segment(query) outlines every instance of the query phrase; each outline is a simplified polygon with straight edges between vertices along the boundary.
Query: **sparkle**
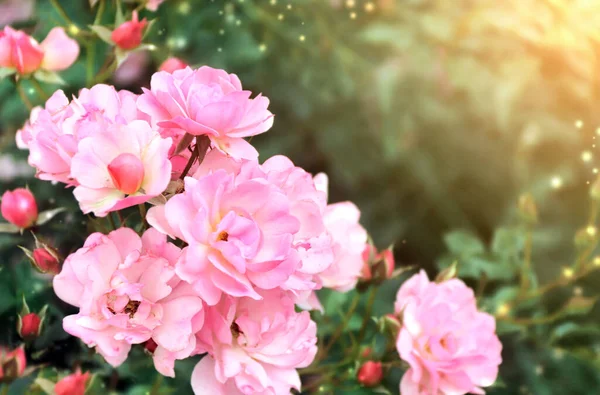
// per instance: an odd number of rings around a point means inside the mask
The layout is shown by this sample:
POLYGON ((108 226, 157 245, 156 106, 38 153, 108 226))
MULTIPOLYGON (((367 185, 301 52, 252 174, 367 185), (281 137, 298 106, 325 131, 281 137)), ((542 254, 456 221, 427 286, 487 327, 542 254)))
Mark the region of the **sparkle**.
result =
POLYGON ((371 2, 367 2, 364 6, 365 11, 371 13, 369 12, 373 12, 375 8, 375 5, 371 2))
POLYGON ((280 20, 280 21, 284 19, 284 15, 280 13, 279 15, 278 13, 278 20, 280 20))
POLYGON ((225 34, 225 30, 224 29, 220 29, 219 32, 220 35, 224 35, 225 34))
POLYGON ((574 272, 572 268, 563 268, 562 273, 565 278, 570 279, 574 276, 574 272))
POLYGON ((346 0, 346 6, 349 8, 353 8, 355 5, 355 0, 346 0))
POLYGON ((222 11, 221 9, 218 13, 220 14, 218 15, 223 15, 224 13, 223 9, 222 11))
POLYGON ((72 24, 70 26, 69 24, 68 30, 71 35, 75 36, 79 34, 80 30, 76 25, 72 24))
POLYGON ((504 303, 500 305, 499 305, 496 310, 496 315, 500 317, 504 317, 507 316, 510 311, 510 307, 508 304, 504 303))
POLYGON ((277 0, 270 0, 270 4, 274 6, 275 5, 277 4, 277 0))
POLYGON ((573 292, 575 296, 581 296, 583 295, 583 291, 582 287, 577 286, 577 287, 574 288, 573 292))
POLYGON ((260 52, 264 52, 268 49, 267 48, 266 44, 262 43, 259 46, 259 50, 260 52))
POLYGON ((581 129, 583 126, 583 121, 581 120, 576 120, 575 123, 575 127, 579 129, 581 129))
MULTIPOLYGON (((153 51, 157 50, 157 47, 153 44, 149 44, 148 43, 147 48, 149 51, 153 51)), ((185 40, 183 45, 184 46, 185 44, 185 40)))
POLYGON ((292 5, 290 4, 288 4, 286 8, 289 10, 293 9, 292 8, 292 5))
POLYGON ((539 376, 543 374, 544 373, 544 369, 543 366, 539 365, 538 364, 535 368, 535 373, 539 376))
POLYGON ((550 182, 552 188, 557 189, 561 188, 563 185, 563 181, 561 177, 555 176, 554 178, 553 176, 550 182))
POLYGON ((351 12, 349 15, 351 19, 356 19, 357 15, 356 12, 351 12))
POLYGON ((589 236, 593 237, 595 236, 597 232, 597 228, 595 226, 591 226, 591 225, 586 228, 586 232, 589 236))
POLYGON ((241 20, 237 19, 235 23, 236 23, 236 26, 240 26, 241 24, 241 20))
POLYGON ((589 151, 584 151, 581 155, 581 159, 585 162, 590 162, 593 158, 593 156, 591 152, 589 151))
POLYGON ((599 135, 600 135, 600 128, 599 126, 596 130, 596 134, 599 135))
POLYGON ((218 47, 217 50, 218 52, 222 52, 222 48, 220 47, 218 47))
POLYGON ((299 38, 300 41, 303 42, 304 42, 306 38, 305 37, 304 35, 300 35, 299 38))
POLYGON ((595 174, 598 174, 598 168, 595 168, 591 171, 595 174))
POLYGON ((186 2, 181 2, 178 7, 178 12, 183 15, 186 15, 190 13, 191 7, 189 3, 190 2, 184 1, 186 2))
POLYGON ((594 258, 593 262, 594 266, 600 266, 600 256, 598 256, 594 258))

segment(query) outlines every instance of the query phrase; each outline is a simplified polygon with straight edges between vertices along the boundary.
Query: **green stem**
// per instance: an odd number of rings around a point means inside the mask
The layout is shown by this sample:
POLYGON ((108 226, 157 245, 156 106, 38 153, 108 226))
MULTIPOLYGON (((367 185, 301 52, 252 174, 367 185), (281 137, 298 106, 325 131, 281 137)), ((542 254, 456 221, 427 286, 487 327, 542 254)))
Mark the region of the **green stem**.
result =
POLYGON ((87 62, 86 65, 86 86, 90 87, 94 84, 95 66, 95 42, 91 42, 86 45, 87 62))
POLYGON ((117 228, 116 224, 112 215, 112 213, 108 213, 108 216, 107 214, 110 223, 113 229, 114 230, 118 229, 117 228))
POLYGON ((524 253, 523 266, 521 270, 520 287, 520 292, 523 294, 527 293, 530 285, 530 278, 529 278, 531 270, 532 243, 532 230, 528 227, 526 231, 525 244, 524 249, 524 253))
POLYGON ((364 337, 368 323, 371 318, 372 308, 375 301, 376 291, 376 287, 371 287, 368 298, 365 313, 361 327, 359 331, 358 340, 359 345, 361 343, 364 337))
POLYGON ((146 219, 146 208, 144 203, 142 203, 138 205, 141 219, 142 224, 141 227, 142 232, 146 227, 147 222, 146 219))
POLYGON ((96 25, 100 24, 105 7, 105 0, 100 0, 99 5, 98 12, 97 10, 96 16, 94 21, 94 25, 96 25))
POLYGON ((36 91, 40 97, 43 101, 47 101, 49 99, 49 95, 45 92, 43 88, 37 79, 33 78, 30 79, 30 80, 36 91))
POLYGON ((344 330, 348 324, 356 309, 358 305, 360 298, 358 294, 355 294, 350 307, 343 320, 332 335, 328 342, 323 349, 319 354, 322 356, 326 356, 337 340, 342 334, 344 330))
POLYGON ((64 19, 67 24, 74 25, 76 26, 60 4, 59 4, 57 0, 50 0, 50 1, 52 5, 60 16, 64 19))
POLYGON ((32 111, 33 106, 26 93, 24 89, 22 84, 22 80, 16 80, 16 87, 19 95, 21 99, 30 111, 31 109, 32 111))

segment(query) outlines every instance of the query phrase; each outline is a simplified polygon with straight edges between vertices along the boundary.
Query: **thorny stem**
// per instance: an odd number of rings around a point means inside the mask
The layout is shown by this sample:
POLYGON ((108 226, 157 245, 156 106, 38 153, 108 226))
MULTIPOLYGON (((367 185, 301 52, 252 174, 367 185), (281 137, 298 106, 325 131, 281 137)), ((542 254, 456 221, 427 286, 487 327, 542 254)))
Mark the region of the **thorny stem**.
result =
POLYGON ((371 318, 372 308, 375 301, 376 291, 376 287, 371 287, 369 294, 365 313, 361 327, 359 331, 358 339, 358 343, 360 344, 365 334, 368 323, 371 318))
POLYGON ((337 340, 342 334, 344 330, 348 324, 356 309, 358 305, 360 299, 358 294, 355 294, 350 307, 343 320, 332 335, 329 341, 320 353, 319 352, 320 356, 326 356, 337 340))
POLYGON ((22 85, 22 80, 16 80, 15 82, 18 93, 22 100, 29 110, 32 110, 33 106, 26 93, 22 85))
POLYGON ((42 100, 45 101, 49 99, 49 95, 45 92, 43 88, 37 79, 33 78, 30 79, 30 80, 36 91, 42 100))
POLYGON ((63 8, 59 3, 57 0, 50 0, 50 1, 52 5, 60 16, 64 19, 66 23, 76 26, 69 16, 67 14, 63 8))
POLYGON ((94 62, 95 52, 95 42, 91 42, 86 45, 87 62, 86 67, 86 83, 89 88, 94 82, 94 68, 95 60, 94 62))

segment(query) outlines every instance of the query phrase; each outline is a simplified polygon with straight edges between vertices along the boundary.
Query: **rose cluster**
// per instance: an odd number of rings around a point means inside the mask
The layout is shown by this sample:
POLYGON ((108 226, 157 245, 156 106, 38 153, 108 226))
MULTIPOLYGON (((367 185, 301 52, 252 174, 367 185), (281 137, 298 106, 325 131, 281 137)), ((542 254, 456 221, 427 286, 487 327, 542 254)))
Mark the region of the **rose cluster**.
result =
POLYGON ((152 351, 156 370, 167 376, 174 376, 174 361, 203 353, 191 381, 195 393, 250 394, 284 394, 301 387, 297 369, 309 366, 316 354, 316 326, 306 309, 321 308, 314 291, 326 286, 343 292, 355 286, 361 274, 367 233, 359 223, 360 211, 350 202, 327 204, 327 178, 323 173, 314 177, 281 155, 259 162, 257 152, 244 138, 268 131, 273 123, 273 115, 268 109, 269 99, 243 89, 236 75, 205 66, 193 71, 190 67, 172 72, 160 71, 152 77, 151 86, 140 95, 99 84, 70 99, 59 90, 40 108, 34 109, 28 122, 17 134, 18 147, 29 150, 29 163, 36 169, 38 178, 71 186, 82 211, 100 216, 146 202, 154 204, 145 218, 151 227, 142 234, 123 226, 108 234, 94 233, 88 237, 83 247, 67 257, 60 273, 53 279, 55 292, 62 300, 80 309, 78 313, 64 318, 64 329, 98 351, 113 367, 125 362, 132 345, 143 344, 152 351))

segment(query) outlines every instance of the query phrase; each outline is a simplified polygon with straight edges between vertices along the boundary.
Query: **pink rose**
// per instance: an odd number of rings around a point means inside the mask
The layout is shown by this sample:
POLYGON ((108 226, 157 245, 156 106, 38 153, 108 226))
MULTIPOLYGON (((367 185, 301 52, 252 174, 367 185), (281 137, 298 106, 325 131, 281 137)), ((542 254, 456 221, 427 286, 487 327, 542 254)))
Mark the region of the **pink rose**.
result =
POLYGON ((40 44, 34 39, 22 31, 12 29, 10 26, 5 26, 0 33, 0 67, 15 69, 20 74, 29 74, 40 69, 51 71, 58 71, 63 70, 71 66, 75 61, 79 54, 79 47, 76 41, 68 37, 63 28, 58 27, 51 30, 45 40, 40 44))
MULTIPOLYGON (((278 188, 261 180, 247 179, 220 169, 197 179, 185 177, 185 192, 172 197, 164 206, 157 206, 150 209, 147 218, 148 222, 161 232, 185 241, 189 244, 184 251, 175 268, 179 277, 193 285, 198 294, 210 305, 217 304, 223 292, 236 298, 245 296, 261 299, 254 287, 269 289, 277 287, 286 281, 298 266, 299 258, 292 246, 293 237, 300 225, 298 220, 290 214, 290 203, 278 188)), ((248 172, 259 166, 255 163, 247 163, 248 172)))
POLYGON ((121 228, 106 235, 95 233, 89 236, 84 246, 66 259, 61 272, 53 280, 54 290, 58 297, 64 301, 80 308, 78 314, 65 317, 62 323, 65 331, 82 339, 88 346, 93 347, 113 366, 118 366, 125 360, 132 344, 140 344, 152 339, 158 346, 154 355, 155 366, 161 373, 172 376, 174 359, 188 357, 195 348, 195 333, 202 326, 203 318, 202 302, 186 283, 182 283, 175 274, 174 265, 181 252, 175 245, 166 242, 166 237, 150 228, 141 238, 130 228, 121 228))
MULTIPOLYGON (((334 289, 342 293, 354 288, 362 273, 364 263, 363 252, 367 246, 368 236, 366 230, 359 224, 360 210, 353 202, 341 202, 328 205, 325 209, 323 215, 324 224, 333 242, 334 263, 326 270, 318 275, 324 287, 334 289)), ((315 177, 315 183, 319 190, 326 192, 328 183, 327 178, 324 174, 320 174, 315 177)))
POLYGON ((495 332, 495 320, 491 315, 478 311, 473 291, 457 278, 440 283, 430 282, 425 272, 421 271, 404 283, 398 292, 395 307, 397 313, 402 315, 402 324, 396 345, 401 358, 409 364, 410 368, 404 375, 400 385, 400 391, 404 394, 427 395, 454 395, 470 393, 483 394, 481 387, 491 386, 496 379, 501 361, 502 346, 495 332))
POLYGON ((88 133, 88 137, 81 140, 78 145, 77 152, 72 158, 71 174, 78 184, 74 191, 74 195, 79 202, 83 213, 93 212, 98 216, 105 216, 110 212, 142 203, 162 193, 166 188, 171 178, 171 164, 168 158, 168 152, 171 146, 171 140, 163 138, 144 121, 138 120, 125 125, 119 124, 108 125, 107 129, 88 133))
POLYGON ((106 129, 109 125, 117 122, 125 123, 138 119, 144 119, 143 115, 137 111, 136 105, 137 95, 127 91, 116 91, 113 86, 103 85, 97 85, 89 89, 82 89, 78 97, 70 101, 62 90, 57 90, 46 103, 43 109, 38 107, 32 110, 30 119, 17 134, 17 143, 19 147, 29 149, 29 164, 37 169, 37 177, 44 180, 58 181, 77 186, 77 181, 71 177, 71 161, 78 149, 79 142, 90 135, 96 130, 101 131, 106 129))
POLYGON ((158 72, 153 75, 150 90, 145 89, 138 101, 139 109, 149 115, 153 124, 163 129, 173 129, 182 134, 186 132, 194 136, 207 135, 215 147, 236 158, 255 159, 259 154, 244 138, 265 132, 273 125, 273 115, 267 109, 270 100, 260 95, 250 100, 251 92, 243 90, 240 81, 236 75, 228 74, 224 71, 204 66, 196 70, 188 68, 171 72, 158 72))
POLYGON ((262 293, 263 300, 257 301, 250 298, 223 298, 220 303, 206 310, 206 325, 198 334, 198 352, 209 352, 196 367, 192 375, 192 387, 195 394, 221 394, 225 395, 246 394, 289 394, 292 387, 300 391, 300 379, 296 369, 308 366, 313 360, 317 351, 316 340, 316 324, 311 320, 308 312, 296 313, 293 300, 281 290, 270 290, 262 293))

